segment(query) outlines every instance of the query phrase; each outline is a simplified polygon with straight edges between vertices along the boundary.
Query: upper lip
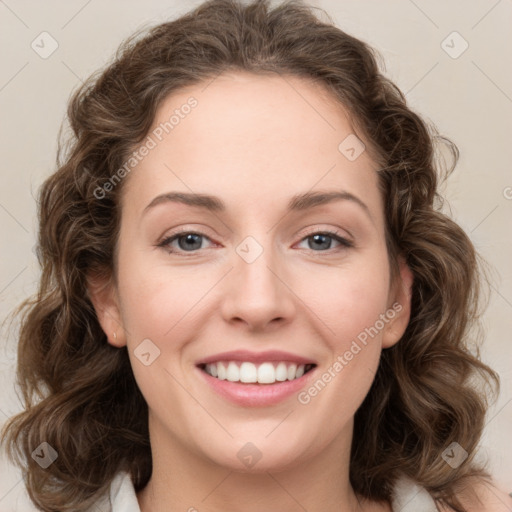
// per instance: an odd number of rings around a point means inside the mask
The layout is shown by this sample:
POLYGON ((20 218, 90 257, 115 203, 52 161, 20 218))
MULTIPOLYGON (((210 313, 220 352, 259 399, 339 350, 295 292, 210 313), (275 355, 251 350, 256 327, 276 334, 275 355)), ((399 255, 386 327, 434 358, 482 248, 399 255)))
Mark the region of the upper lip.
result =
POLYGON ((245 350, 236 350, 216 354, 214 355, 203 358, 196 363, 197 366, 224 361, 244 361, 258 363, 280 361, 285 361, 300 364, 316 364, 315 361, 295 354, 287 352, 275 350, 260 352, 252 352, 245 350))

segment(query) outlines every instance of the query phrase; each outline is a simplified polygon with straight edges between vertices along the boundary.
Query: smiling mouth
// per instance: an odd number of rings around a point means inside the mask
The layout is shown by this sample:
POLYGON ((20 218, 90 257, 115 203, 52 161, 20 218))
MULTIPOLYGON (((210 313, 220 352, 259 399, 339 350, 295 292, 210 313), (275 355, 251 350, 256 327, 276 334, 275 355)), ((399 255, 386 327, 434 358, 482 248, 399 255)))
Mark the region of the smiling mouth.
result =
POLYGON ((247 384, 274 384, 287 381, 297 380, 317 366, 314 364, 298 364, 284 361, 280 362, 270 362, 256 363, 240 361, 219 361, 219 362, 197 365, 200 369, 209 375, 219 380, 224 380, 236 383, 247 384))

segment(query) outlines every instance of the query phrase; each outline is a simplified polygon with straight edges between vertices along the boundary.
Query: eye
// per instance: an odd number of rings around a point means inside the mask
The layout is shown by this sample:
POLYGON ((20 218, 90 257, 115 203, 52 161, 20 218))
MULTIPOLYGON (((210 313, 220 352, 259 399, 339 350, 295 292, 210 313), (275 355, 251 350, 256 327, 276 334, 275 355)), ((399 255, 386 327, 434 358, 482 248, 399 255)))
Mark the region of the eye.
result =
MULTIPOLYGON (((201 249, 205 249, 202 245, 203 240, 207 240, 211 242, 210 238, 203 234, 198 232, 188 231, 181 231, 165 238, 156 246, 166 249, 168 253, 188 253, 191 255, 201 249)), ((307 241, 308 245, 307 249, 317 252, 324 252, 333 250, 332 244, 335 243, 339 246, 333 249, 350 248, 354 246, 353 242, 342 236, 338 232, 326 230, 322 231, 317 231, 313 230, 302 239, 300 243, 307 241)))
POLYGON ((353 243, 344 237, 340 236, 338 232, 331 231, 327 230, 328 231, 313 231, 303 238, 301 242, 306 241, 308 242, 308 249, 314 250, 314 252, 321 252, 331 250, 333 241, 338 244, 338 248, 342 247, 347 248, 354 247, 353 243))
POLYGON ((157 246, 167 249, 169 253, 186 252, 194 252, 202 248, 202 239, 210 240, 207 236, 201 233, 188 231, 183 231, 169 236, 162 240, 157 246))

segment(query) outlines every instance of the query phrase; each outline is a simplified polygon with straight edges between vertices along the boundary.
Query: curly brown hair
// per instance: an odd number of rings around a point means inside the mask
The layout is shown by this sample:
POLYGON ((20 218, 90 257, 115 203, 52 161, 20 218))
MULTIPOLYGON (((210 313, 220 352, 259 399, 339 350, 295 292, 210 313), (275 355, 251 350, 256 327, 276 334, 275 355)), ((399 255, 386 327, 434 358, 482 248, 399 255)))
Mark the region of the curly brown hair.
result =
POLYGON ((43 511, 78 511, 87 509, 107 489, 118 470, 129 471, 137 492, 145 487, 151 475, 152 465, 147 419, 147 405, 134 379, 126 347, 119 349, 107 343, 87 291, 87 277, 96 272, 115 280, 115 252, 118 238, 122 181, 98 199, 98 192, 147 135, 159 106, 167 96, 183 87, 207 81, 228 70, 295 75, 321 83, 350 114, 360 137, 368 142, 380 167, 379 180, 385 204, 387 246, 395 275, 399 254, 404 257, 414 276, 410 322, 400 342, 383 352, 373 386, 356 414, 350 465, 350 481, 356 493, 373 500, 390 500, 393 486, 402 473, 426 488, 438 503, 464 512, 456 493, 470 477, 490 476, 473 460, 492 389, 499 389, 498 375, 480 360, 472 330, 481 313, 480 284, 486 282, 479 257, 465 232, 442 211, 438 182, 454 168, 458 158, 458 148, 407 106, 404 94, 380 72, 377 53, 365 43, 317 17, 311 7, 294 0, 271 7, 267 0, 246 4, 233 0, 211 0, 173 21, 137 33, 123 43, 112 63, 89 79, 72 95, 67 114, 73 132, 67 144, 59 143, 56 172, 45 181, 40 192, 38 252, 42 273, 37 294, 22 304, 16 381, 23 394, 24 411, 9 420, 1 436, 11 459, 22 468, 30 498, 43 511), (440 454, 454 440, 469 453, 469 458, 455 470, 445 463, 440 454), (45 440, 60 454, 46 470, 39 466, 29 454, 45 440), (449 150, 453 165, 448 166, 436 151, 438 143, 449 150))

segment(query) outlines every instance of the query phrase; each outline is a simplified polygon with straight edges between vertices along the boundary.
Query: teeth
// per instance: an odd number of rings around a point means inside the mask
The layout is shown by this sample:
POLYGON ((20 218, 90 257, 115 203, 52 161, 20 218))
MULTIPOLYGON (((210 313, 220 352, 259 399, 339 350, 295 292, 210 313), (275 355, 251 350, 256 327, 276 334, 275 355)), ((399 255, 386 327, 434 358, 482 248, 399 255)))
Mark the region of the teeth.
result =
MULTIPOLYGON (((258 380, 258 373, 255 365, 249 362, 244 362, 240 365, 239 372, 239 378, 240 382, 249 383, 256 383, 258 380)), ((235 363, 230 363, 233 364, 235 363)))
POLYGON ((283 382, 287 380, 294 380, 303 376, 305 372, 312 368, 314 365, 298 365, 293 363, 281 362, 276 363, 266 362, 257 365, 251 362, 246 362, 238 363, 234 361, 224 362, 206 364, 204 369, 208 374, 221 380, 227 380, 231 382, 270 384, 277 382, 283 382))
POLYGON ((228 365, 226 373, 226 378, 227 380, 232 382, 236 382, 240 380, 240 372, 238 367, 235 362, 230 362, 228 365))
POLYGON ((275 373, 275 378, 276 380, 281 382, 287 380, 288 372, 287 365, 281 361, 276 368, 275 373))
MULTIPOLYGON (((219 363, 216 365, 208 365, 206 366, 212 368, 210 367, 216 366, 217 368, 217 378, 221 380, 225 380, 226 378, 226 369, 223 363, 219 363)), ((209 370, 210 375, 214 376, 214 371, 209 370)))
POLYGON ((271 384, 275 382, 275 372, 274 367, 272 363, 262 363, 258 368, 258 383, 263 384, 271 384))

